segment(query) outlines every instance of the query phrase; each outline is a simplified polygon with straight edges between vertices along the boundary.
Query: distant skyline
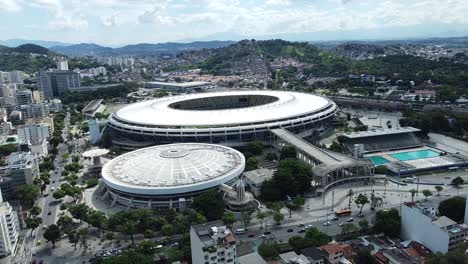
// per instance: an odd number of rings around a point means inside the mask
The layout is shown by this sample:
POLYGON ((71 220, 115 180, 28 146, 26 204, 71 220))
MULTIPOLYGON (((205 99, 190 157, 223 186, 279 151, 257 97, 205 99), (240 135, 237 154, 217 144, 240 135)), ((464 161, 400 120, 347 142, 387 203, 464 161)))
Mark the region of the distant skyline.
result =
POLYGON ((215 40, 236 40, 253 37, 260 39, 278 37, 293 40, 315 41, 320 40, 367 39, 387 39, 460 36, 468 34, 468 1, 464 0, 0 0, 0 40, 13 39, 26 39, 56 41, 71 43, 95 43, 106 46, 118 46, 137 43, 157 43, 173 41, 215 40))

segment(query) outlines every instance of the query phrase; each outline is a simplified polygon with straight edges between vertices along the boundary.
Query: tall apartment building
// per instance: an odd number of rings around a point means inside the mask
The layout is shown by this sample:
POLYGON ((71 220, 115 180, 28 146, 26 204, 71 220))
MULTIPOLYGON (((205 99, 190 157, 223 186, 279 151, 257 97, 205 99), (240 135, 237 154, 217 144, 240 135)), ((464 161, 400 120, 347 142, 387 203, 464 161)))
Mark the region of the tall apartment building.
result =
POLYGON ((206 264, 235 263, 236 261, 236 242, 232 233, 223 223, 223 222, 219 220, 191 227, 190 234, 191 243, 192 263, 206 264))
POLYGON ((40 72, 36 78, 37 84, 38 89, 43 92, 45 97, 49 99, 55 97, 62 96, 65 92, 81 87, 81 82, 80 75, 76 72, 65 70, 67 71, 55 70, 57 71, 40 72))
POLYGON ((68 71, 68 61, 63 59, 61 59, 57 61, 57 70, 62 71, 68 71))
POLYGON ((43 102, 44 103, 38 103, 25 105, 21 105, 19 108, 20 111, 23 119, 34 118, 42 118, 47 117, 50 113, 49 105, 47 103, 43 102))
POLYGON ((440 217, 436 216, 436 208, 431 202, 425 202, 421 203, 407 203, 401 207, 401 238, 404 240, 411 240, 419 242, 434 252, 440 252, 445 253, 457 247, 461 243, 463 242, 468 233, 468 226, 466 222, 463 224, 459 224, 447 217, 443 216, 440 217))
POLYGON ((21 84, 23 83, 25 74, 21 71, 17 71, 5 72, 0 71, 0 84, 12 84, 16 83, 21 84))
POLYGON ((12 209, 11 205, 7 202, 2 200, 0 203, 0 257, 10 256, 14 251, 18 242, 18 231, 16 218, 17 216, 15 212, 12 209))
POLYGON ((17 106, 26 105, 33 103, 33 95, 31 90, 27 89, 19 89, 21 90, 17 90, 15 94, 17 106))
POLYGON ((17 127, 17 134, 19 139, 23 141, 28 141, 32 143, 38 142, 46 140, 50 137, 50 129, 49 125, 44 123, 39 123, 41 124, 36 124, 22 125, 17 127))
POLYGON ((33 184, 34 179, 39 176, 39 169, 38 162, 36 158, 37 156, 30 152, 14 152, 9 156, 7 173, 0 177, 0 189, 4 200, 10 201, 15 199, 15 191, 17 186, 27 184, 33 184))
POLYGON ((25 76, 25 73, 21 71, 11 71, 10 73, 9 71, 9 75, 10 83, 12 83, 23 84, 25 76))

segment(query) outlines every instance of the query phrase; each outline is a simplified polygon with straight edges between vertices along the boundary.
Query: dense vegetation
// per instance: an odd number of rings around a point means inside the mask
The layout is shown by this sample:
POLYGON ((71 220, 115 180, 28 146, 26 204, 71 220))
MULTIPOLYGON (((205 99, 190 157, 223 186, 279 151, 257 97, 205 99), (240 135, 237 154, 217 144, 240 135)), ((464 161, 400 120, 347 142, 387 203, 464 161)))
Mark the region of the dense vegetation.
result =
POLYGON ((446 113, 439 111, 434 111, 430 112, 408 112, 404 113, 404 118, 400 120, 400 126, 412 126, 421 129, 424 133, 433 132, 441 133, 446 134, 462 139, 466 140, 467 139, 466 135, 468 131, 468 117, 464 115, 460 114, 450 113, 446 113))
POLYGON ((279 162, 279 165, 271 180, 265 181, 261 188, 262 198, 268 201, 272 201, 283 200, 287 195, 292 196, 302 195, 311 188, 310 183, 312 179, 312 173, 309 167, 296 159, 288 158, 279 162))
POLYGON ((61 97, 61 99, 64 104, 77 103, 81 103, 88 102, 97 98, 102 99, 108 99, 120 97, 122 98, 126 98, 128 93, 136 90, 138 86, 136 83, 130 82, 125 82, 118 86, 100 89, 94 91, 78 92, 68 92, 61 97))
POLYGON ((0 69, 3 71, 9 71, 18 70, 23 71, 28 73, 32 73, 40 69, 46 69, 55 67, 55 63, 52 58, 48 56, 38 55, 37 56, 28 54, 18 53, 11 54, 7 53, 0 53, 0 69))
POLYGON ((464 218, 464 214, 466 201, 466 198, 458 196, 452 198, 444 200, 445 201, 440 202, 438 209, 439 213, 441 216, 445 216, 455 221, 460 223, 463 222, 464 218))

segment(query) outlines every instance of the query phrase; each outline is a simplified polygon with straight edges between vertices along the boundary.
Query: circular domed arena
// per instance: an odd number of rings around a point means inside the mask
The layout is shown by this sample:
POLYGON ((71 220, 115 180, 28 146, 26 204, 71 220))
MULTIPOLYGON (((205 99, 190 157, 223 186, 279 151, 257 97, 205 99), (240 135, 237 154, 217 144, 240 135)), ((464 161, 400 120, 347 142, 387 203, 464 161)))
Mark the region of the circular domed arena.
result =
POLYGON ((282 91, 259 91, 235 91, 189 94, 162 98, 140 102, 129 105, 112 114, 108 123, 109 131, 112 135, 113 145, 128 149, 134 149, 153 145, 188 142, 195 142, 212 143, 233 146, 239 146, 254 140, 268 141, 270 137, 270 129, 285 128, 296 134, 309 132, 326 127, 334 116, 337 110, 336 104, 327 98, 316 95, 296 92, 282 91))
POLYGON ((104 165, 100 185, 100 190, 110 201, 112 206, 118 204, 133 208, 147 208, 183 210, 191 205, 193 199, 202 193, 217 187, 222 184, 236 180, 245 168, 245 157, 239 152, 231 148, 218 145, 198 143, 183 143, 179 144, 170 144, 144 148, 124 154, 112 160, 104 165))

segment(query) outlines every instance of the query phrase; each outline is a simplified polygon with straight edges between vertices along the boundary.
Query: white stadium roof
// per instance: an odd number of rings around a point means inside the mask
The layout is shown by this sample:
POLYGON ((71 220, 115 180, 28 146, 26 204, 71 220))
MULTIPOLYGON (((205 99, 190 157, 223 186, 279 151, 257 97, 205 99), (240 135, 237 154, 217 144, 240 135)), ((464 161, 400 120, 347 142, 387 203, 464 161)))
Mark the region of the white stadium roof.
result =
POLYGON ((141 149, 124 154, 107 163, 102 170, 102 180, 111 188, 128 193, 150 195, 169 195, 197 191, 217 186, 230 180, 241 174, 245 166, 245 157, 239 152, 231 148, 218 145, 193 143, 182 143, 178 144, 162 145, 141 149))
POLYGON ((191 126, 195 127, 231 125, 236 124, 245 124, 271 121, 290 118, 316 112, 332 103, 329 99, 315 95, 295 92, 277 91, 230 91, 228 92, 204 93, 168 97, 136 103, 123 108, 116 112, 114 116, 119 119, 134 124, 168 126, 191 126), (251 95, 277 97, 276 101, 257 106, 227 109, 222 109, 214 111, 206 110, 190 110, 176 109, 169 106, 173 104, 188 100, 225 96, 248 96, 251 95))

